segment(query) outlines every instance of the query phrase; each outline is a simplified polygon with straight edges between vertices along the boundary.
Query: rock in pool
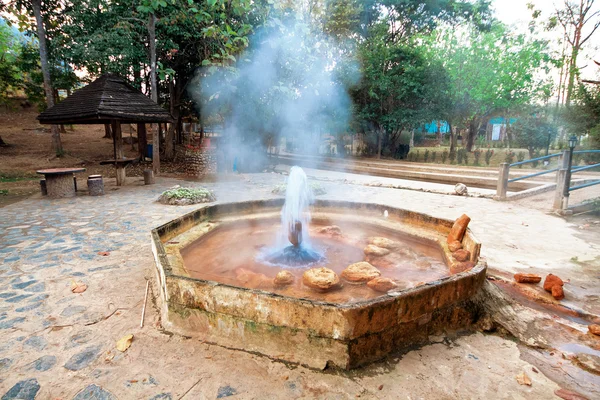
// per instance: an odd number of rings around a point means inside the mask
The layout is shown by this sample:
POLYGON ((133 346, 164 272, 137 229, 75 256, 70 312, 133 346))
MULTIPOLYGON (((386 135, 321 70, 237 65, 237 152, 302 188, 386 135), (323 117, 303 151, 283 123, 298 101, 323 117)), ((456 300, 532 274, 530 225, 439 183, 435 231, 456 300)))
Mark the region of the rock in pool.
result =
POLYGON ((368 239, 368 243, 374 245, 374 246, 386 249, 393 250, 399 247, 399 243, 390 239, 383 237, 369 237, 368 239))
POLYGON ((380 247, 370 244, 365 247, 364 250, 365 255, 379 257, 384 256, 390 253, 390 250, 385 248, 380 247))
POLYGON ((398 284, 389 278, 383 277, 377 277, 367 282, 367 286, 372 289, 379 292, 387 292, 398 287, 398 284))
POLYGON ((243 268, 238 268, 235 272, 237 281, 241 284, 251 288, 267 288, 271 286, 273 281, 263 274, 254 272, 243 268))
POLYGON ((278 272, 275 278, 274 279, 274 284, 277 286, 284 286, 289 285, 293 283, 295 279, 294 275, 290 272, 285 270, 278 272))
POLYGON ((341 273, 342 277, 348 281, 354 283, 365 283, 381 275, 380 271, 368 262, 359 262, 350 265, 341 273))
POLYGON ((303 281, 304 285, 316 290, 323 291, 331 290, 339 285, 340 280, 336 273, 332 270, 327 268, 322 267, 320 268, 313 268, 306 271, 303 275, 303 281))
POLYGON ((329 226, 327 226, 323 227, 318 230, 318 233, 326 235, 334 236, 338 236, 342 235, 342 232, 339 226, 333 225, 329 226))

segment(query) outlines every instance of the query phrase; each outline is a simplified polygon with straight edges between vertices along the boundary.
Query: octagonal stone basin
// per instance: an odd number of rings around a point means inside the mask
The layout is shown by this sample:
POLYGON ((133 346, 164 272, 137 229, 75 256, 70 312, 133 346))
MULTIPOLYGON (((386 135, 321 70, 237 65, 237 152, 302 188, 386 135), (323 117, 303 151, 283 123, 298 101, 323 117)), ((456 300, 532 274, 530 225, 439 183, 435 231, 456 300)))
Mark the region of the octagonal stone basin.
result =
MULTIPOLYGON (((477 319, 479 310, 470 300, 482 286, 485 279, 486 264, 479 261, 480 244, 468 229, 463 240, 463 247, 470 251, 474 267, 465 271, 453 260, 445 239, 454 222, 409 211, 372 204, 319 200, 311 207, 313 232, 320 226, 337 225, 344 231, 364 231, 365 235, 386 236, 410 245, 418 250, 431 267, 424 269, 407 266, 392 277, 405 283, 386 293, 376 292, 367 287, 345 284, 338 290, 326 293, 315 292, 305 287, 296 278, 296 284, 283 288, 268 284, 236 279, 235 271, 239 270, 246 248, 260 248, 261 237, 272 234, 278 227, 283 199, 209 205, 152 230, 152 241, 160 290, 162 322, 166 329, 226 347, 258 353, 280 360, 322 369, 328 366, 350 369, 382 358, 392 352, 407 349, 426 342, 429 335, 467 327, 477 319)), ((328 268, 346 268, 346 263, 359 256, 356 247, 345 243, 340 254, 326 254, 328 268)), ((258 268, 261 276, 273 277, 279 267, 265 265, 248 256, 248 265, 258 268)), ((316 238, 325 244, 331 238, 316 238)))

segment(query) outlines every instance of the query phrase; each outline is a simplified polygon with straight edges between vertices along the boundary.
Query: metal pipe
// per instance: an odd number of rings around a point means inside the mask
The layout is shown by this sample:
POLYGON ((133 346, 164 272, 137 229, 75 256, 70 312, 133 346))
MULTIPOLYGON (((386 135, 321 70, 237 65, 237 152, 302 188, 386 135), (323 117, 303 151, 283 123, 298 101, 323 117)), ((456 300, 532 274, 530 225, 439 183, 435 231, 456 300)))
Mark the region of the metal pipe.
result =
POLYGON ((588 183, 576 186, 569 188, 568 187, 569 191, 571 191, 595 185, 600 184, 600 180, 596 180, 588 183))
POLYGON ((592 169, 593 168, 600 167, 600 163, 596 164, 590 165, 587 166, 579 167, 573 169, 572 173, 578 172, 584 170, 592 169))
POLYGON ((577 150, 579 151, 574 151, 573 154, 577 154, 594 153, 600 153, 600 150, 577 150))
POLYGON ((554 168, 554 169, 549 170, 531 174, 515 178, 508 180, 509 183, 528 178, 554 172, 558 170, 558 168, 554 168))
POLYGON ((560 157, 561 155, 561 153, 557 153, 553 154, 532 159, 514 163, 510 164, 510 167, 530 163, 536 161, 538 161, 548 159, 555 157, 560 157))

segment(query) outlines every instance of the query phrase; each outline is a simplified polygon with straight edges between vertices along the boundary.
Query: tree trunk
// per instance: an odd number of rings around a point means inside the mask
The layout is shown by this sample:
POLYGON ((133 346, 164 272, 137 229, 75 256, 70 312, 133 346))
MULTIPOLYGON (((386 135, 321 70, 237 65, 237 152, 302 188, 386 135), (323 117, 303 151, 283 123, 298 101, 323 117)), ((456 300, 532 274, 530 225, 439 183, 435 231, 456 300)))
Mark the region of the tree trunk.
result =
MULTIPOLYGON (((153 13, 149 16, 148 27, 149 48, 150 54, 150 71, 151 93, 151 97, 154 102, 158 103, 158 97, 156 71, 156 37, 155 30, 156 18, 153 13)), ((160 173, 160 158, 159 154, 160 146, 160 123, 158 130, 153 136, 153 171, 157 177, 160 173)))
POLYGON ((104 124, 105 132, 105 134, 103 138, 107 138, 111 139, 113 136, 112 137, 112 132, 111 125, 109 124, 104 124))
POLYGON ((414 134, 415 136, 414 128, 411 132, 411 137, 409 142, 409 146, 410 148, 414 148, 414 134))
POLYGON ((468 152, 471 152, 474 144, 475 139, 478 133, 479 127, 479 119, 477 118, 473 118, 469 123, 469 133, 468 133, 465 147, 468 152))
POLYGON ((448 122, 449 127, 450 139, 450 148, 449 152, 452 153, 450 152, 456 151, 457 140, 457 136, 455 132, 453 131, 451 122, 448 122))
POLYGON ((378 144, 377 159, 381 159, 382 145, 383 129, 380 128, 378 131, 378 144))
MULTIPOLYGON (((44 88, 46 96, 46 101, 48 108, 52 107, 54 103, 53 93, 49 67, 48 62, 48 55, 45 30, 41 13, 41 0, 32 0, 32 6, 36 21, 39 46, 39 50, 44 84, 44 88)), ((58 155, 62 154, 63 150, 60 134, 57 125, 51 125, 52 143, 52 150, 58 155)))
POLYGON ((583 27, 583 21, 575 27, 575 39, 574 43, 572 47, 572 51, 570 63, 569 68, 569 79, 567 88, 566 101, 565 103, 567 107, 570 105, 571 98, 573 90, 575 76, 577 72, 577 59, 580 48, 581 35, 581 31, 583 27))
POLYGON ((173 144, 174 140, 177 121, 177 117, 175 115, 175 102, 177 101, 175 91, 175 85, 172 78, 169 82, 170 112, 176 122, 170 124, 169 128, 167 131, 165 141, 165 159, 169 161, 173 159, 174 153, 174 146, 173 144))

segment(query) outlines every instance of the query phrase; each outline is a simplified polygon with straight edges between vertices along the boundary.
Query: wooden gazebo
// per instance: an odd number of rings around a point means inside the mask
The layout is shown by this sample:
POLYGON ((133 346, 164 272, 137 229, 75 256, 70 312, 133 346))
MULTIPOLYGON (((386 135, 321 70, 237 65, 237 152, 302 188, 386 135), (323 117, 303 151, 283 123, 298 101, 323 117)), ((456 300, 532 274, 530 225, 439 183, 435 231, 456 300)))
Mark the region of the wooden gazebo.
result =
MULTIPOLYGON (((137 124, 138 141, 141 145, 139 149, 145 149, 146 141, 145 123, 162 123, 173 122, 172 116, 164 109, 131 85, 125 79, 113 74, 104 74, 88 85, 76 91, 64 100, 40 114, 37 118, 41 124, 110 124, 112 128, 114 159, 108 161, 116 167, 117 186, 122 185, 125 179, 125 166, 128 160, 124 158, 121 124, 137 124)), ((157 146, 153 146, 153 150, 157 155, 159 150, 157 146)))

